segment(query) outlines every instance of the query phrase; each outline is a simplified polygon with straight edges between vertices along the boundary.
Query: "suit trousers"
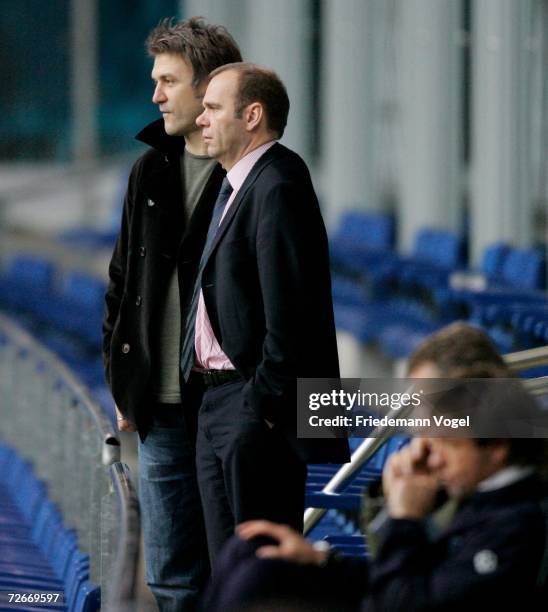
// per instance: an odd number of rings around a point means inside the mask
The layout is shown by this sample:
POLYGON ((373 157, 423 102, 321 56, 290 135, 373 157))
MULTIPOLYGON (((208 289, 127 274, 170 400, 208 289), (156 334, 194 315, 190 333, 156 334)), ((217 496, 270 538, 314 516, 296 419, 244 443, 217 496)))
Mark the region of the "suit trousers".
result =
POLYGON ((233 535, 236 524, 253 519, 265 519, 289 525, 301 532, 303 527, 304 497, 306 474, 306 465, 301 461, 277 427, 271 428, 244 399, 242 392, 245 382, 236 380, 206 390, 198 416, 197 451, 197 473, 206 529, 210 562, 213 563, 224 544, 233 535))

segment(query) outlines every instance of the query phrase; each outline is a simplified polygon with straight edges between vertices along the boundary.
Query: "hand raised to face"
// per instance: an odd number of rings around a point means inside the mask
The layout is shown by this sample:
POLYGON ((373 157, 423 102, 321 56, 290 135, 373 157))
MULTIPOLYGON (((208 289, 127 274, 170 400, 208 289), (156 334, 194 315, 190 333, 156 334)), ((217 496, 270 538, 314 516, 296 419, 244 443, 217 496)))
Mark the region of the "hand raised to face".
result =
POLYGON ((430 446, 427 439, 414 439, 409 445, 390 457, 383 472, 383 489, 389 514, 392 518, 423 519, 433 508, 440 485, 438 475, 428 467, 428 459, 430 452, 430 446))

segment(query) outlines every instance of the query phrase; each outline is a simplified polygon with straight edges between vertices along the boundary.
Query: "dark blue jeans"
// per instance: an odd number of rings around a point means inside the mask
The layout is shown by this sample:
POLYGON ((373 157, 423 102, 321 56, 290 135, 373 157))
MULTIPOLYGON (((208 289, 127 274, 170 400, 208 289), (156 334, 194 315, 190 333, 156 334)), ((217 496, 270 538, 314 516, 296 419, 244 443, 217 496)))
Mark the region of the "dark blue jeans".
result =
POLYGON ((145 552, 146 574, 147 582, 156 599, 161 612, 185 612, 194 610, 199 596, 209 576, 209 566, 206 540, 195 468, 195 427, 197 406, 186 398, 184 405, 156 404, 153 408, 153 423, 145 441, 139 443, 140 496, 145 552))

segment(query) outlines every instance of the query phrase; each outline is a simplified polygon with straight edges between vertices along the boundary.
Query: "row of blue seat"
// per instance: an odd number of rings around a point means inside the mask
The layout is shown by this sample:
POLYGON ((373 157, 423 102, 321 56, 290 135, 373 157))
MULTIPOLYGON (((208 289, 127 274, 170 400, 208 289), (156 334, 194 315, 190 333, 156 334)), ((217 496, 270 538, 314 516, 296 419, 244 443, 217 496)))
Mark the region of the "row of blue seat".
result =
POLYGON ((92 349, 100 349, 100 330, 106 286, 105 282, 91 275, 77 270, 60 274, 52 261, 44 257, 31 255, 15 255, 6 262, 0 275, 0 296, 5 307, 11 310, 30 314, 39 322, 75 335, 87 346, 92 349))
MULTIPOLYGON (((34 474, 30 462, 24 460, 10 447, 0 444, 0 531, 0 547, 2 551, 0 562, 0 592, 35 593, 64 593, 58 602, 48 602, 33 606, 27 603, 24 610, 66 610, 78 612, 95 612, 100 609, 100 589, 89 581, 89 556, 78 551, 78 541, 75 532, 64 527, 61 515, 55 504, 48 499, 46 487, 34 474)), ((0 602, 0 610, 13 609, 13 606, 4 607, 0 602)))
MULTIPOLYGON (((308 535, 311 539, 326 539, 339 553, 357 556, 367 555, 367 545, 363 535, 360 531, 359 519, 364 489, 381 478, 384 465, 390 456, 408 442, 409 436, 397 435, 390 438, 350 477, 343 482, 335 493, 324 493, 322 490, 335 474, 341 466, 335 465, 309 465, 305 496, 306 507, 323 508, 328 510, 327 515, 308 535)), ((356 450, 362 439, 351 439, 351 446, 356 450)))
POLYGON ((105 385, 102 359, 101 330, 106 284, 103 280, 79 270, 60 272, 55 263, 46 257, 26 254, 15 254, 6 261, 0 271, 0 307, 17 320, 51 350, 58 354, 91 390, 92 394, 110 416, 114 419, 113 403, 105 385))
POLYGON ((392 216, 380 213, 350 212, 343 215, 339 229, 331 240, 335 313, 338 328, 349 332, 362 342, 376 342, 390 358, 406 357, 430 333, 456 319, 467 319, 486 328, 504 353, 543 344, 548 340, 548 322, 541 307, 547 304, 544 291, 546 270, 544 254, 537 249, 517 249, 504 244, 495 244, 485 250, 480 271, 466 269, 466 240, 447 230, 424 229, 418 232, 412 254, 406 257, 396 251, 394 244, 395 227, 392 216), (532 316, 512 317, 514 308, 529 312, 532 316))

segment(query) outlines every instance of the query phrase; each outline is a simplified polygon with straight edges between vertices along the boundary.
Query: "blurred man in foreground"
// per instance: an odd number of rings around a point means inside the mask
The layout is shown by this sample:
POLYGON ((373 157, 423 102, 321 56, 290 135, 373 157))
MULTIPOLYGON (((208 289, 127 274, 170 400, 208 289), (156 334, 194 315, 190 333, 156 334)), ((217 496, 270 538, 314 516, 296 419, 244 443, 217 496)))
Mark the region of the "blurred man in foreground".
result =
MULTIPOLYGON (((545 460, 544 441, 531 439, 418 438, 390 458, 383 473, 386 518, 377 530, 378 546, 375 558, 371 561, 342 558, 315 547, 296 532, 285 526, 264 521, 251 521, 237 527, 239 538, 231 542, 221 558, 216 579, 209 591, 208 610, 245 609, 319 610, 377 610, 382 612, 423 610, 508 609, 541 610, 537 585, 546 538, 545 520, 540 503, 544 494, 538 472, 545 460), (440 491, 448 497, 443 527, 430 519, 438 503, 440 491)), ((457 323, 429 338, 410 360, 410 376, 418 378, 437 377, 509 377, 509 373, 487 337, 481 331, 457 323)))

